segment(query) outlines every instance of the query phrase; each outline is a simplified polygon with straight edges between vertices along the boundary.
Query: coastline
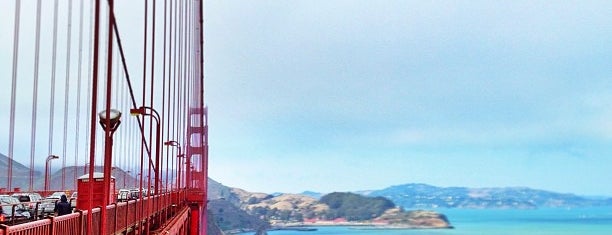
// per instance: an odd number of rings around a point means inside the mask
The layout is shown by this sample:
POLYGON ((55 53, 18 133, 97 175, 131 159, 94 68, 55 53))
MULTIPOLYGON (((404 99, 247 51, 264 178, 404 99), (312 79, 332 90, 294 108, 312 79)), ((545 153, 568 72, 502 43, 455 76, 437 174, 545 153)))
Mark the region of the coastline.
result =
POLYGON ((301 228, 322 227, 349 227, 353 229, 364 230, 392 230, 415 229, 454 229, 454 226, 449 224, 446 226, 421 225, 407 224, 392 224, 376 222, 335 222, 319 221, 312 223, 310 222, 306 223, 302 222, 288 223, 279 223, 273 224, 270 230, 293 230, 301 228))
MULTIPOLYGON (((450 225, 448 226, 432 226, 410 225, 391 225, 382 223, 372 222, 320 222, 312 223, 296 222, 291 223, 276 223, 265 231, 302 231, 306 232, 319 230, 315 227, 346 227, 350 229, 359 230, 408 230, 431 229, 454 229, 454 227, 450 225)), ((257 230, 253 230, 241 229, 242 230, 226 231, 227 234, 241 234, 246 233, 257 232, 257 230)))

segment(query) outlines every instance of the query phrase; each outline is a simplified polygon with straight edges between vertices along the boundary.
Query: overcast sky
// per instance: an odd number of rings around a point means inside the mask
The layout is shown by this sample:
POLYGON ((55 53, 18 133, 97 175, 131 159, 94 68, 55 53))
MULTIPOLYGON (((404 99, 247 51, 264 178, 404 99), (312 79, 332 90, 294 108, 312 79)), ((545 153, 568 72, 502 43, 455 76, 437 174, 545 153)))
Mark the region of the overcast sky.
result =
POLYGON ((207 102, 210 108, 210 176, 226 185, 264 192, 299 192, 306 190, 325 192, 383 188, 392 185, 415 182, 444 186, 494 187, 499 186, 523 186, 592 195, 612 195, 612 187, 609 182, 612 159, 612 36, 612 4, 604 1, 206 1, 206 68, 207 102))
MULTIPOLYGON (((407 183, 425 183, 440 186, 495 187, 522 186, 587 195, 612 195, 611 175, 612 155, 612 3, 605 1, 394 1, 283 0, 252 1, 212 0, 205 3, 206 100, 210 115, 210 177, 226 185, 259 192, 301 192, 305 190, 324 192, 376 189, 407 183)), ((142 35, 139 7, 120 7, 116 13, 132 71, 138 71, 142 35)), ((2 10, 8 20, 0 22, 1 103, 3 111, 9 107, 11 71, 13 4, 2 10)), ((22 60, 19 86, 22 96, 31 96, 31 78, 32 60, 22 60)), ((18 128, 16 144, 22 164, 29 165, 29 132, 18 128)), ((50 40, 43 40, 41 73, 49 73, 50 40)), ((8 126, 0 126, 0 152, 7 153, 8 126)), ((23 18, 22 36, 33 33, 33 16, 23 18)), ((22 54, 31 55, 32 38, 22 37, 22 54)), ((32 13, 34 1, 24 1, 23 8, 32 13)), ((30 127, 29 119, 18 118, 18 125, 30 127)), ((50 39, 50 27, 43 27, 43 38, 50 39)), ((50 2, 45 2, 44 14, 51 15, 50 2)), ((49 92, 42 80, 41 98, 49 92)), ((17 114, 29 118, 30 112, 25 108, 17 114)), ((28 98, 21 97, 18 101, 30 106, 28 98)), ((58 100, 58 115, 62 113, 62 101, 58 100)), ((4 124, 9 117, 6 113, 0 116, 4 124)), ((59 63, 58 72, 61 76, 64 64, 59 63)), ((41 106, 40 116, 49 111, 41 106)), ((46 153, 44 145, 38 152, 46 153)))

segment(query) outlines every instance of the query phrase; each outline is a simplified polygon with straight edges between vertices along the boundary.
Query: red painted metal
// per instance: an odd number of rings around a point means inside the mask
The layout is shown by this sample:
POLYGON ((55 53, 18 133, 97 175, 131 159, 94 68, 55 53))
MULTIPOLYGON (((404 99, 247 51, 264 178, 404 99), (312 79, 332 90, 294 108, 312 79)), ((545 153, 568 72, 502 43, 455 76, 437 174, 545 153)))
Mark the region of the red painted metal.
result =
POLYGON ((70 234, 79 233, 81 232, 79 228, 80 222, 80 217, 81 215, 77 213, 72 213, 74 214, 70 214, 56 217, 52 217, 50 218, 52 226, 52 234, 70 234))
POLYGON ((185 207, 180 211, 170 220, 159 229, 155 231, 152 232, 152 234, 172 234, 170 235, 179 234, 186 234, 186 232, 189 222, 188 217, 189 219, 189 213, 190 211, 188 207, 185 207))
MULTIPOLYGON (((92 208, 97 207, 101 207, 107 204, 107 200, 110 203, 114 203, 117 198, 112 195, 108 195, 106 198, 103 192, 105 186, 105 182, 102 173, 95 172, 93 176, 93 181, 89 181, 90 178, 88 174, 82 176, 78 178, 77 189, 78 194, 77 201, 77 209, 82 210, 87 210, 91 206, 92 208), (89 197, 89 189, 91 186, 94 190, 90 201, 89 197)), ((116 181, 114 177, 111 177, 109 181, 109 186, 111 191, 115 192, 115 183, 116 181)))
POLYGON ((154 230, 160 228, 175 231, 177 227, 184 227, 178 231, 185 231, 188 219, 185 212, 189 209, 183 204, 173 206, 173 203, 168 203, 171 198, 176 198, 179 193, 176 191, 138 200, 132 200, 128 202, 123 202, 106 206, 103 211, 99 208, 92 209, 91 218, 87 211, 79 211, 76 213, 40 220, 18 225, 10 226, 0 225, 0 234, 12 235, 31 234, 51 235, 56 234, 94 235, 99 234, 100 226, 106 226, 107 234, 116 234, 120 233, 131 234, 141 234, 146 233, 147 229, 154 230), (145 207, 149 200, 160 201, 161 209, 156 211, 145 207), (101 221, 101 214, 104 211, 108 214, 109 220, 105 222, 101 221), (159 224, 150 223, 140 224, 143 219, 150 221, 159 221, 159 224), (170 217, 161 216, 161 210, 170 212, 170 217), (139 214, 139 208, 144 208, 146 209, 144 214, 139 214), (95 230, 91 232, 86 231, 89 225, 95 230), (179 206, 179 210, 173 210, 174 206, 179 206), (87 224, 90 218, 92 222, 92 225, 87 224))
MULTIPOLYGON (((94 131, 97 124, 96 122, 97 108, 97 97, 99 69, 98 70, 99 65, 98 61, 99 59, 100 19, 100 0, 94 0, 94 6, 93 49, 92 78, 91 83, 92 85, 90 121, 90 133, 89 171, 89 182, 93 181, 93 176, 96 151, 96 132, 94 131)), ((87 216, 86 231, 88 234, 98 230, 93 230, 93 219, 91 215, 93 212, 92 204, 93 188, 91 184, 88 188, 88 197, 89 205, 87 213, 90 214, 87 216)))
POLYGON ((206 126, 207 118, 207 109, 191 108, 189 114, 189 125, 188 129, 187 162, 188 163, 186 177, 187 183, 186 200, 191 209, 191 225, 190 234, 206 234, 206 200, 207 170, 206 166, 207 162, 207 142, 207 130, 206 126), (195 169, 191 171, 191 162, 200 163, 194 167, 195 169))
POLYGON ((12 226, 8 226, 3 229, 4 234, 7 235, 15 235, 38 234, 50 234, 51 232, 51 220, 47 219, 43 220, 40 220, 28 223, 12 226))
POLYGON ((193 204, 189 206, 191 211, 190 218, 190 235, 198 235, 200 230, 200 226, 205 226, 205 224, 200 225, 200 205, 197 204, 193 204))
MULTIPOLYGON (((177 9, 176 16, 180 18, 180 31, 172 33, 173 25, 171 20, 169 39, 176 44, 178 38, 179 44, 175 51, 172 60, 175 64, 174 70, 169 69, 168 74, 175 73, 175 80, 180 88, 174 90, 173 111, 162 115, 163 119, 172 119, 173 124, 168 123, 168 129, 159 125, 164 121, 157 115, 157 133, 155 162, 151 161, 152 155, 144 137, 142 141, 149 154, 149 167, 155 167, 147 173, 149 178, 156 176, 149 184, 153 183, 155 194, 135 200, 113 204, 116 199, 114 192, 115 180, 110 177, 112 158, 113 131, 104 128, 105 137, 103 175, 98 178, 94 176, 96 153, 96 126, 98 110, 98 77, 101 73, 99 58, 100 20, 100 0, 95 0, 95 12, 93 30, 93 55, 91 85, 92 89, 91 100, 91 133, 89 145, 89 172, 88 176, 77 182, 79 194, 77 198, 78 213, 55 217, 15 226, 0 226, 0 234, 107 234, 112 233, 141 234, 153 231, 168 234, 206 234, 206 209, 208 161, 208 144, 207 110, 204 103, 203 54, 203 12, 201 0, 176 3, 177 9), (172 137, 184 141, 186 169, 176 171, 178 179, 175 188, 169 187, 168 167, 169 161, 160 158, 160 132, 170 131, 174 127, 172 137), (166 169, 166 189, 162 191, 160 169, 165 163, 166 169)), ((154 84, 155 62, 156 10, 153 1, 151 45, 147 45, 149 19, 145 10, 144 69, 143 78, 150 78, 150 85, 143 81, 143 105, 153 106, 154 84), (152 51, 149 61, 146 56, 148 51, 152 51), (146 94, 151 96, 150 102, 144 98, 146 94)), ((114 74, 112 68, 113 44, 121 45, 113 11, 113 0, 108 0, 108 39, 106 68, 106 114, 108 118, 112 97, 118 97, 114 92, 117 88, 110 85, 114 74)), ((145 124, 140 124, 142 136, 147 132, 152 133, 152 125, 147 131, 143 131, 145 124)), ((164 48, 166 37, 166 11, 164 11, 164 48)), ((120 48, 125 73, 127 73, 123 52, 120 48)), ((55 70, 55 47, 53 53, 53 70, 55 70)), ((166 62, 166 49, 164 49, 164 75, 166 62)), ((177 168, 183 169, 180 156, 177 168)), ((136 107, 130 85, 133 106, 136 107)), ((62 185, 66 182, 62 173, 62 185)), ((179 156, 183 155, 179 146, 179 156)), ((65 77, 68 85, 69 75, 65 77)), ((140 179, 142 183, 142 164, 140 179)), ((58 30, 54 29, 54 37, 58 30)), ((49 192, 47 186, 44 192, 49 192)), ((172 19, 172 7, 170 11, 172 19)))
MULTIPOLYGON (((105 134, 104 163, 103 177, 104 183, 103 188, 105 204, 103 205, 109 205, 111 202, 110 196, 112 195, 110 190, 111 180, 113 134, 117 126, 111 125, 111 120, 110 116, 111 108, 112 88, 113 49, 114 39, 113 41, 114 33, 113 29, 115 22, 113 17, 108 17, 108 24, 107 57, 107 62, 106 66, 107 70, 106 87, 106 105, 105 114, 106 118, 104 118, 105 123, 102 123, 104 128, 105 134)), ((100 234, 107 234, 107 228, 106 223, 108 222, 107 215, 107 210, 102 210, 101 215, 101 219, 100 234)), ((111 13, 114 9, 114 0, 108 0, 108 8, 111 13)))

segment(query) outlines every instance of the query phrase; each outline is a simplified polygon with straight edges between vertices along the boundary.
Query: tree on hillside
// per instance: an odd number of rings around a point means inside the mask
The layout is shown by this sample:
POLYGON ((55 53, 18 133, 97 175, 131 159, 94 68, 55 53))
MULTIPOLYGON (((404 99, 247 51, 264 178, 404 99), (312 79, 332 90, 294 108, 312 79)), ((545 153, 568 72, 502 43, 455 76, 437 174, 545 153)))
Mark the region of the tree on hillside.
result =
POLYGON ((320 200, 320 202, 327 204, 330 209, 325 216, 329 219, 344 218, 350 221, 363 220, 369 220, 379 216, 385 211, 395 207, 394 203, 383 197, 379 197, 371 198, 352 193, 346 193, 336 192, 323 196, 320 200))

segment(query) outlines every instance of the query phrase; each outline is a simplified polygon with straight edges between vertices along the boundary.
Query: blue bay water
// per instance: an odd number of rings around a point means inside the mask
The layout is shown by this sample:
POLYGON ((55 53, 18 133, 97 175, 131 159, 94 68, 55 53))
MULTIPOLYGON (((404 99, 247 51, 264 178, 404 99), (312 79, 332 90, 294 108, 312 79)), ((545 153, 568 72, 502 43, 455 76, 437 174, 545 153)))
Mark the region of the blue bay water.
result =
POLYGON ((342 235, 346 234, 355 235, 373 235, 377 234, 384 235, 571 235, 612 235, 612 208, 608 207, 600 208, 547 209, 527 210, 475 210, 457 209, 437 210, 440 212, 446 214, 455 229, 423 230, 361 230, 350 227, 317 227, 317 231, 308 232, 300 231, 269 231, 268 235, 328 235, 333 234, 342 235))

